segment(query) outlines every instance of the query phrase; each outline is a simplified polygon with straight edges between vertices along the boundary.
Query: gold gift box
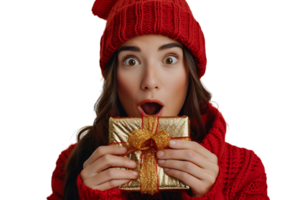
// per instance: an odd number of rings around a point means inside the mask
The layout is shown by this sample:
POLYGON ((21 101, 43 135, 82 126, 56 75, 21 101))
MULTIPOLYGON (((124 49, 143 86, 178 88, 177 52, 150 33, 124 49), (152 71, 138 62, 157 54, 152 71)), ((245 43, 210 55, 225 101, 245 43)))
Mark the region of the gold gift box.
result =
MULTIPOLYGON (((130 151, 130 146, 128 142, 128 138, 132 133, 132 131, 144 128, 143 125, 143 121, 146 118, 138 117, 111 117, 109 120, 109 145, 113 145, 126 146, 130 151)), ((174 140, 186 140, 190 141, 190 122, 188 116, 181 116, 177 117, 156 117, 158 123, 156 132, 164 131, 170 135, 169 139, 174 140)), ((190 187, 179 180, 168 175, 164 173, 164 169, 157 165, 156 166, 156 174, 158 179, 156 185, 158 184, 158 190, 162 191, 171 190, 177 190, 179 189, 188 190, 190 187)), ((141 181, 140 177, 137 179, 133 180, 128 183, 124 184, 118 187, 122 190, 137 191, 141 191, 141 181)), ((137 166, 134 170, 139 172, 140 170, 141 159, 142 150, 136 150, 132 153, 125 156, 137 162, 137 166)))

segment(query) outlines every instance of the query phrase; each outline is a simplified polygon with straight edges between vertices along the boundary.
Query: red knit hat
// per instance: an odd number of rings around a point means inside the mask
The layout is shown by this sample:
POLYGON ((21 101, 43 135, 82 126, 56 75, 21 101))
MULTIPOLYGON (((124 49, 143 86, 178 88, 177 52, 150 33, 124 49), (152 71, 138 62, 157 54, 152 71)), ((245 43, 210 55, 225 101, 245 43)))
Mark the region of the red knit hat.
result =
POLYGON ((92 8, 93 14, 107 21, 106 26, 100 41, 100 65, 103 77, 104 75, 104 70, 106 65, 113 54, 119 47, 124 42, 136 36, 147 34, 158 34, 167 36, 181 43, 187 47, 194 56, 198 69, 198 75, 200 79, 205 73, 207 62, 205 48, 205 41, 203 33, 199 24, 194 18, 192 13, 186 1, 184 0, 96 0, 92 8))

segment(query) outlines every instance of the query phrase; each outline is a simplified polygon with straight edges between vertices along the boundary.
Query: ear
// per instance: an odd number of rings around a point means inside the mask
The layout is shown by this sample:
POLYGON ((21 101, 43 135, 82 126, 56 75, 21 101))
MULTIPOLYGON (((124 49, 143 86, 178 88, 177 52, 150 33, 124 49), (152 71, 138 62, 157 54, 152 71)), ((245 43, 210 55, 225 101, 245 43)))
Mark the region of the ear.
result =
POLYGON ((94 15, 98 16, 98 17, 103 19, 106 20, 112 8, 116 3, 119 0, 95 0, 93 7, 92 6, 92 11, 94 15))

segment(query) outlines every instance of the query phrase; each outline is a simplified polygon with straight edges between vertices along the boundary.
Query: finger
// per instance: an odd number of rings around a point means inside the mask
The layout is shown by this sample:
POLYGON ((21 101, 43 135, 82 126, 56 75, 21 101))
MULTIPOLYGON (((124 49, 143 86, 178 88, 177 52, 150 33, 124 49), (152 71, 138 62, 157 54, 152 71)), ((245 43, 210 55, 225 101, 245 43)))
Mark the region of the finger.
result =
POLYGON ((193 141, 177 140, 171 140, 169 144, 169 145, 171 148, 180 149, 189 149, 193 150, 209 160, 212 159, 211 161, 215 162, 216 157, 217 158, 215 154, 212 153, 207 149, 197 142, 193 141))
POLYGON ((136 168, 137 165, 135 161, 129 159, 129 158, 111 155, 110 154, 106 154, 96 161, 82 170, 83 177, 86 179, 90 178, 101 172, 106 169, 110 167, 121 167, 133 169, 136 168))
POLYGON ((104 183, 100 185, 90 187, 90 188, 95 189, 97 189, 102 191, 109 190, 109 189, 117 187, 127 183, 132 180, 111 180, 109 181, 104 183))
POLYGON ((175 149, 189 149, 194 151, 198 154, 205 158, 208 161, 214 164, 217 164, 218 162, 218 157, 207 149, 198 143, 198 142, 193 141, 175 140, 176 144, 172 144, 172 146, 170 142, 169 146, 175 149))
POLYGON ((89 165, 93 163, 98 159, 104 155, 109 154, 120 155, 126 153, 127 149, 126 147, 122 147, 114 145, 109 145, 111 146, 101 146, 96 149, 88 159, 84 162, 83 167, 84 168, 85 168, 89 165))
POLYGON ((167 174, 182 181, 183 182, 187 185, 191 187, 191 189, 196 191, 202 193, 201 190, 206 190, 208 184, 201 180, 200 180, 189 174, 188 173, 173 169, 169 169, 165 168, 164 171, 167 174))
POLYGON ((94 186, 96 185, 100 185, 106 182, 113 180, 128 180, 137 179, 139 175, 139 173, 135 171, 131 170, 118 169, 114 168, 110 168, 84 181, 86 185, 94 186))
POLYGON ((167 159, 176 160, 182 160, 189 161, 199 166, 200 167, 205 169, 214 168, 214 164, 207 160, 206 158, 192 150, 188 149, 182 150, 169 149, 165 149, 157 152, 157 155, 158 159, 169 160, 167 159), (163 153, 160 153, 161 152, 163 153))
POLYGON ((158 160, 158 165, 164 168, 174 169, 182 171, 188 173, 193 176, 199 179, 203 180, 210 179, 210 178, 215 175, 211 172, 203 169, 199 167, 193 163, 187 161, 169 160, 158 160))

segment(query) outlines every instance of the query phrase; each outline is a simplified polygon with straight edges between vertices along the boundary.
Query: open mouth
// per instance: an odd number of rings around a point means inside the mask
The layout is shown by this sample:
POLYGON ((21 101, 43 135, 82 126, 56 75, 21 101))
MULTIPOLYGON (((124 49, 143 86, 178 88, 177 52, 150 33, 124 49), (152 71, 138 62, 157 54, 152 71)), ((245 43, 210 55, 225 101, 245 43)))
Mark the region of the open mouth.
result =
POLYGON ((150 103, 145 103, 141 105, 141 107, 146 114, 149 115, 155 115, 159 113, 162 108, 163 107, 159 104, 154 102, 150 103))

